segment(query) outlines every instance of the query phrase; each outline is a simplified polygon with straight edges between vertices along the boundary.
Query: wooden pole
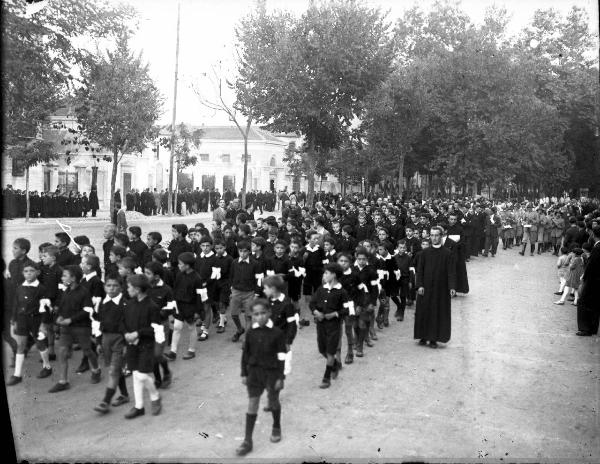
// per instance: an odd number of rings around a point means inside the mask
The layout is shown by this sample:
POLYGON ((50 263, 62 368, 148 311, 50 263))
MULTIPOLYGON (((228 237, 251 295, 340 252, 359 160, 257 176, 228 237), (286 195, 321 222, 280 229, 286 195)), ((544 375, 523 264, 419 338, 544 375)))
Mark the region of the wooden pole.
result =
POLYGON ((180 21, 180 2, 178 2, 177 17, 176 51, 175 56, 174 90, 173 99, 173 108, 172 115, 170 157, 169 180, 168 205, 168 213, 173 215, 173 175, 175 151, 175 132, 176 116, 177 98, 178 76, 179 41, 180 21))

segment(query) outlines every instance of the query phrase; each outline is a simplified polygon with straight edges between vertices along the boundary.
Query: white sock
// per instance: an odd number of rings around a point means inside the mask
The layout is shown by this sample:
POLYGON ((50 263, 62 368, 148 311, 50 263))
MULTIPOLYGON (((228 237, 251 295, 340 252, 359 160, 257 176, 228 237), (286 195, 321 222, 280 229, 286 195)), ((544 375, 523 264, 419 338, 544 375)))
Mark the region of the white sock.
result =
POLYGON ((25 356, 23 353, 17 353, 15 359, 15 365, 14 376, 18 377, 22 377, 22 372, 25 356))
POLYGON ((41 360, 42 358, 43 367, 48 369, 51 367, 49 359, 49 353, 48 349, 45 350, 40 352, 41 360))
POLYGON ((150 375, 143 373, 138 374, 143 377, 142 378, 142 379, 147 390, 148 390, 151 401, 155 401, 159 399, 160 397, 159 393, 154 384, 154 382, 150 376, 150 375))
POLYGON ((219 314, 219 324, 220 326, 224 326, 227 320, 227 318, 225 314, 219 314))
POLYGON ((175 320, 174 324, 174 328, 172 336, 171 351, 171 352, 176 353, 177 353, 177 348, 181 337, 181 333, 183 326, 183 322, 178 320, 175 320))
POLYGON ((144 400, 143 396, 144 390, 144 381, 142 375, 137 371, 133 371, 132 375, 133 379, 133 386, 134 394, 135 408, 140 409, 144 408, 144 400))
POLYGON ((195 352, 198 334, 197 331, 197 327, 193 324, 188 324, 188 328, 190 329, 189 336, 189 346, 188 350, 194 352, 195 352))

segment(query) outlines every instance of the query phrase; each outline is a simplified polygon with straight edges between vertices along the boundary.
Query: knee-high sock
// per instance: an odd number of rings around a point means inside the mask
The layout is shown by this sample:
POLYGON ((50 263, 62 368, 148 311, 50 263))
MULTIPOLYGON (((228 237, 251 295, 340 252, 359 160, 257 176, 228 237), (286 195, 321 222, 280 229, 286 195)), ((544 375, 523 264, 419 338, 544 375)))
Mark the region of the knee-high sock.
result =
POLYGON ((45 368, 50 368, 49 351, 47 348, 46 350, 40 351, 40 356, 42 360, 43 366, 45 368))
POLYGON ((159 399, 160 397, 159 393, 154 384, 154 383, 149 375, 145 373, 140 373, 141 377, 144 387, 148 390, 151 401, 155 401, 159 399))
POLYGON ((141 373, 137 371, 133 371, 132 375, 133 379, 133 386, 134 394, 135 408, 140 409, 144 408, 144 400, 143 396, 144 390, 144 381, 141 373))
POLYGON ((194 352, 195 352, 198 334, 197 332, 197 328, 195 324, 188 324, 189 333, 188 350, 194 352))
POLYGON ((175 353, 177 352, 177 348, 181 337, 181 333, 183 326, 183 322, 178 320, 175 320, 174 325, 174 329, 172 333, 171 350, 174 354, 175 353))
POLYGON ((17 353, 15 359, 15 365, 14 376, 18 377, 22 377, 22 372, 25 356, 23 353, 17 353))
POLYGON ((128 390, 126 384, 126 380, 125 376, 121 374, 119 378, 118 384, 119 390, 122 396, 129 396, 128 390))

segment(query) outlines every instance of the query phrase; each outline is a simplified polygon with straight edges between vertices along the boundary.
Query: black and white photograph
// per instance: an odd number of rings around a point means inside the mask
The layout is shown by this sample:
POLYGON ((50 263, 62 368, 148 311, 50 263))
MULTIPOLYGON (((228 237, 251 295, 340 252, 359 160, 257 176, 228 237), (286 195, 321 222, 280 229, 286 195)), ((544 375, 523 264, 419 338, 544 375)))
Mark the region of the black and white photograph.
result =
POLYGON ((600 142, 599 3, 595 0, 23 0, 0 0, 2 85, 2 403, 6 462, 369 462, 600 462, 600 142))

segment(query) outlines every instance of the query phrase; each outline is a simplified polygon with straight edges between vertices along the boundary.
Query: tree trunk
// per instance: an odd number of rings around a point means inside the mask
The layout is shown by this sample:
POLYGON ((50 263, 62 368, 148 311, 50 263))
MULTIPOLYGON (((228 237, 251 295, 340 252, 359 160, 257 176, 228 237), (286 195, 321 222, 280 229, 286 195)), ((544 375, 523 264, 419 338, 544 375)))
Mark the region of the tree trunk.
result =
POLYGON ((398 195, 400 199, 402 197, 403 189, 404 166, 405 159, 405 155, 402 150, 399 150, 398 155, 398 195))
POLYGON ((248 143, 249 131, 251 126, 251 122, 250 118, 247 122, 245 133, 243 131, 244 141, 244 169, 243 174, 242 197, 242 207, 245 211, 246 207, 246 199, 247 179, 248 157, 248 143))
MULTIPOLYGON (((118 151, 113 151, 113 161, 111 177, 111 183, 109 209, 109 213, 112 222, 113 217, 114 217, 113 213, 115 208, 114 197, 115 192, 116 188, 116 184, 118 165, 118 151)), ((125 198, 121 198, 121 202, 123 202, 125 198)), ((125 195, 125 192, 122 193, 125 195)))
POLYGON ((29 223, 30 215, 30 206, 29 185, 29 166, 27 166, 26 169, 26 188, 25 186, 26 192, 26 214, 25 221, 29 223))
POLYGON ((314 193, 315 181, 314 177, 315 175, 315 164, 314 141, 310 140, 308 150, 306 154, 307 158, 307 166, 308 166, 306 174, 307 176, 307 196, 306 203, 310 209, 311 207, 312 209, 315 192, 314 193))

